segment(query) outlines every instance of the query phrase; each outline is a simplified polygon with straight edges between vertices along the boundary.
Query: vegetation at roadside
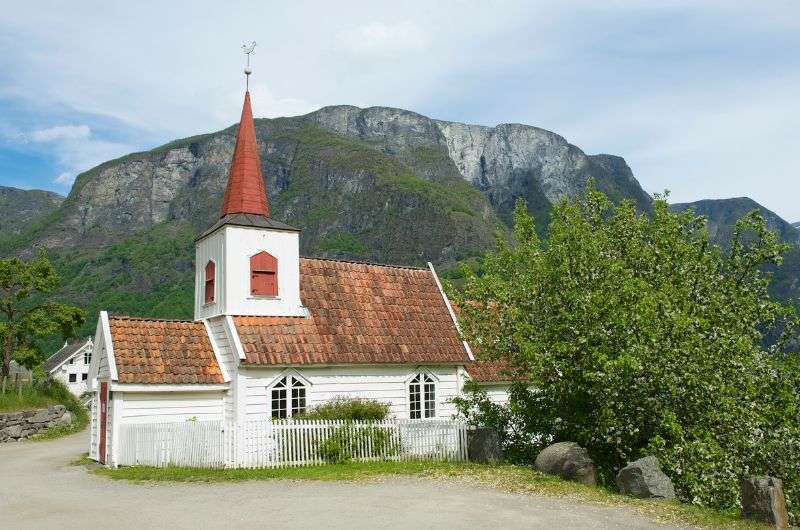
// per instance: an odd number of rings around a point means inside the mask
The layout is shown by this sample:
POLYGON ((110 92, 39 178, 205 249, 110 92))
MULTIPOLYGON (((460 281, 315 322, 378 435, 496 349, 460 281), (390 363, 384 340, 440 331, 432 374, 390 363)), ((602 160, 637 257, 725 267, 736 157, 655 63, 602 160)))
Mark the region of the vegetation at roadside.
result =
POLYGON ((557 441, 575 441, 588 449, 599 469, 601 481, 610 487, 617 471, 628 462, 647 455, 657 455, 682 501, 729 510, 738 506, 740 482, 744 475, 767 474, 783 479, 791 519, 797 524, 800 508, 800 357, 784 348, 797 329, 798 321, 794 307, 768 296, 770 275, 763 271, 766 264, 778 265, 787 249, 765 225, 764 219, 755 211, 739 221, 728 253, 710 244, 704 221, 690 212, 670 213, 664 198, 655 198, 652 215, 638 215, 632 203, 624 201, 616 207, 590 184, 583 199, 561 201, 553 210, 547 244, 542 243, 524 206, 519 205, 515 213, 515 245, 503 245, 485 257, 482 277, 466 270, 463 290, 454 292, 466 338, 484 357, 507 360, 528 382, 514 386, 508 408, 494 406, 478 390, 457 405, 471 422, 492 425, 505 434, 506 455, 519 462, 530 462, 544 445, 557 441), (785 331, 770 348, 763 348, 763 336, 778 325, 785 331))
POLYGON ((30 438, 37 440, 53 439, 83 430, 89 422, 89 414, 87 409, 61 382, 43 377, 42 374, 37 374, 33 381, 14 387, 10 385, 0 389, 0 412, 12 412, 42 408, 57 404, 63 405, 72 415, 72 424, 56 426, 43 433, 36 435, 30 438))
POLYGON ((10 371, 10 364, 13 359, 25 367, 32 368, 40 364, 46 357, 40 344, 43 339, 59 334, 64 338, 73 337, 84 321, 85 313, 79 308, 57 302, 51 299, 51 294, 59 285, 60 277, 42 249, 37 258, 27 261, 16 258, 0 259, 0 343, 3 355, 0 378, 8 378, 10 371))
POLYGON ((602 488, 585 486, 538 473, 526 467, 507 464, 492 466, 473 464, 426 461, 406 461, 402 462, 354 462, 305 467, 268 469, 212 469, 169 467, 165 468, 141 467, 97 468, 92 473, 113 479, 140 482, 217 482, 263 480, 359 481, 394 476, 415 476, 443 480, 462 480, 478 486, 492 487, 512 493, 563 498, 580 502, 632 508, 643 515, 663 522, 689 525, 694 527, 742 529, 765 528, 757 523, 741 520, 735 511, 725 512, 674 502, 646 501, 616 494, 602 488))

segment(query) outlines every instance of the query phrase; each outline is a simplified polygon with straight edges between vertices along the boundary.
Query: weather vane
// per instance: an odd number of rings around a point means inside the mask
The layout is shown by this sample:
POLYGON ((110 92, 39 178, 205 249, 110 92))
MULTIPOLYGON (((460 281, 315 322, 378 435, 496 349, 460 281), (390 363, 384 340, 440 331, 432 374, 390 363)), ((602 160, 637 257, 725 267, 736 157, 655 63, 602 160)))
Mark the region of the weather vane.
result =
POLYGON ((244 72, 246 76, 246 90, 250 91, 249 90, 249 77, 252 72, 250 65, 250 55, 254 50, 256 43, 254 40, 251 44, 242 44, 242 51, 246 54, 247 58, 246 68, 245 66, 244 72))

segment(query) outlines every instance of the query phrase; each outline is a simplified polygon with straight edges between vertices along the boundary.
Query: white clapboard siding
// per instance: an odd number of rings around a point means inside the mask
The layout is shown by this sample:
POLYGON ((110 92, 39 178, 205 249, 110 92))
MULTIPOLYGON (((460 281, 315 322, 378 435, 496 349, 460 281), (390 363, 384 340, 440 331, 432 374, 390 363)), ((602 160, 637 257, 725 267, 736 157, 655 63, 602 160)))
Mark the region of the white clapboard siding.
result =
MULTIPOLYGON (((209 327, 211 330, 212 339, 216 345, 224 368, 233 382, 237 376, 239 359, 234 347, 231 343, 226 326, 226 320, 224 316, 220 316, 209 320, 209 327)), ((225 392, 223 399, 224 417, 227 421, 231 421, 235 416, 235 398, 234 394, 235 382, 229 390, 225 392)))
MULTIPOLYGON (((389 415, 398 418, 408 418, 408 381, 417 373, 424 371, 436 377, 436 419, 450 419, 456 412, 451 399, 459 395, 458 366, 433 366, 422 369, 411 366, 388 366, 370 365, 363 366, 309 367, 297 368, 295 372, 308 381, 307 396, 307 406, 311 407, 325 403, 337 397, 346 397, 376 400, 390 404, 389 415)), ((238 372, 243 381, 244 393, 240 402, 248 420, 266 420, 270 417, 269 402, 269 387, 287 372, 281 369, 249 367, 238 372)))
POLYGON ((223 420, 223 394, 217 390, 213 392, 152 392, 144 393, 126 392, 123 406, 122 419, 125 424, 133 423, 176 422, 191 420, 206 421, 223 420))
POLYGON ((340 460, 330 448, 340 448, 346 460, 363 461, 425 459, 456 461, 466 461, 466 425, 454 420, 387 420, 376 422, 357 422, 306 420, 281 420, 273 422, 251 421, 238 425, 220 421, 196 421, 123 425, 121 432, 119 465, 213 467, 230 467, 253 468, 320 465, 340 460))

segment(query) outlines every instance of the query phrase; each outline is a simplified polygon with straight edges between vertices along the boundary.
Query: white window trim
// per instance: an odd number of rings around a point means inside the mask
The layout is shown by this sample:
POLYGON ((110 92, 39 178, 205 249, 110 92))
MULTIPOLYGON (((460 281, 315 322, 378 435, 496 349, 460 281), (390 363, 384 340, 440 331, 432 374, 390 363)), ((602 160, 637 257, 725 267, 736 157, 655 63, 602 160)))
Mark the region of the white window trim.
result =
POLYGON ((273 408, 272 407, 272 392, 279 383, 285 378, 287 379, 286 394, 286 419, 290 419, 292 416, 291 392, 293 379, 299 381, 305 390, 305 410, 308 410, 309 406, 311 385, 308 380, 295 370, 288 369, 281 372, 266 388, 266 393, 268 417, 272 419, 273 408))
POLYGON ((405 384, 405 397, 407 406, 406 417, 411 420, 411 384, 414 378, 418 376, 425 376, 429 377, 433 380, 434 388, 434 415, 430 417, 424 417, 425 410, 424 405, 424 382, 421 381, 420 396, 421 402, 421 418, 413 418, 417 421, 432 420, 437 418, 440 409, 439 394, 439 386, 440 380, 437 375, 425 369, 418 369, 410 374, 406 379, 405 384))

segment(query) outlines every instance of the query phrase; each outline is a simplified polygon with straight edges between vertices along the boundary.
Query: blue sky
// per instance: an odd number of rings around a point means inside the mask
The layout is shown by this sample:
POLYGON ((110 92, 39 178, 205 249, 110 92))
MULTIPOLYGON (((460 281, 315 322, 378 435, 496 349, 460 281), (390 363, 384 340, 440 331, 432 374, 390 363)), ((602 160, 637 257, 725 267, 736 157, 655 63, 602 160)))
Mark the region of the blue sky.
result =
POLYGON ((791 221, 800 220, 800 141, 800 2, 794 1, 626 1, 524 2, 193 2, 190 7, 173 2, 30 2, 7 6, 0 24, 0 184, 68 192, 75 175, 103 161, 132 151, 149 149, 172 139, 224 128, 239 118, 242 86, 240 43, 256 39, 252 85, 254 113, 262 117, 302 114, 328 104, 399 106, 441 119, 491 125, 507 122, 527 123, 555 131, 588 153, 610 153, 624 156, 647 192, 670 190, 673 202, 747 195, 791 221))

